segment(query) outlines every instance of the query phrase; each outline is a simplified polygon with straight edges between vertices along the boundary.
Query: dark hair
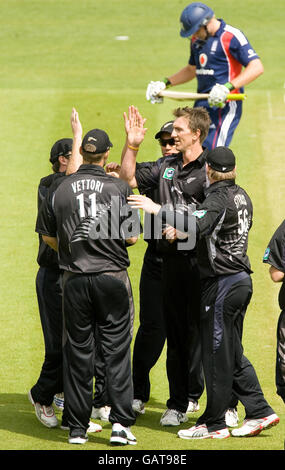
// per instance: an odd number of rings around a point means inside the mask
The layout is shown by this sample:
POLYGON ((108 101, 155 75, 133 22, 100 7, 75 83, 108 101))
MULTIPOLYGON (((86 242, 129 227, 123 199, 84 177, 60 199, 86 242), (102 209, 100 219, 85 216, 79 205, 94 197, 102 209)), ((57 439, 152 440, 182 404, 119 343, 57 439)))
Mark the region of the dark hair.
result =
POLYGON ((54 162, 52 166, 52 169, 54 173, 55 173, 59 172, 60 164, 60 163, 58 160, 54 162))
POLYGON ((95 164, 100 162, 105 154, 106 152, 98 154, 90 153, 92 152, 88 152, 84 151, 81 147, 81 154, 83 158, 83 160, 89 163, 90 164, 95 163, 95 164))
POLYGON ((200 131, 200 143, 202 144, 207 137, 211 121, 208 113, 206 109, 202 107, 191 108, 187 106, 183 108, 178 108, 173 111, 173 114, 176 118, 181 117, 185 117, 188 121, 189 128, 193 132, 197 132, 198 128, 200 131))

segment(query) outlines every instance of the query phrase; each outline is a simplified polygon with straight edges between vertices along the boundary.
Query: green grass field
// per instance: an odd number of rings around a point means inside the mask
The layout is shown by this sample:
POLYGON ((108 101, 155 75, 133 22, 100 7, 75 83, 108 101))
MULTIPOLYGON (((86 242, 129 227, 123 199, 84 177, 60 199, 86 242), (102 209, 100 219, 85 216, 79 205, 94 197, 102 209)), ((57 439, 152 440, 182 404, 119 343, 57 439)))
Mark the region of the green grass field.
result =
MULTIPOLYGON (((159 150, 153 136, 163 123, 172 117, 171 110, 181 104, 170 100, 155 106, 145 100, 146 85, 151 80, 159 80, 183 67, 188 59, 188 42, 179 37, 179 15, 188 2, 180 0, 80 0, 1 0, 1 44, 0 65, 1 115, 0 120, 2 175, 0 187, 1 207, 0 283, 1 329, 0 354, 0 450, 75 450, 67 441, 67 433, 59 429, 50 430, 38 423, 26 394, 38 378, 44 355, 44 347, 35 291, 36 261, 38 242, 34 231, 36 214, 37 186, 40 178, 50 172, 49 151, 54 142, 63 137, 71 137, 70 116, 73 105, 78 110, 84 131, 97 127, 106 129, 114 145, 109 161, 119 161, 124 140, 123 113, 133 103, 147 119, 148 132, 138 158, 140 162, 159 158, 159 150), (130 36, 128 41, 115 40, 120 35, 130 36)), ((285 198, 283 141, 285 118, 284 25, 285 3, 281 0, 264 0, 236 0, 234 4, 226 0, 210 0, 207 4, 215 9, 216 16, 243 30, 262 59, 265 69, 264 75, 246 88, 247 96, 242 119, 232 144, 238 163, 238 183, 247 189, 254 203, 254 225, 251 231, 249 251, 253 270, 254 295, 246 316, 244 334, 245 353, 254 364, 266 397, 281 419, 278 426, 254 438, 216 441, 185 441, 177 438, 177 428, 161 428, 159 421, 168 397, 168 387, 165 370, 165 351, 151 373, 152 384, 151 397, 144 414, 132 429, 138 440, 135 450, 283 450, 285 434, 285 406, 275 391, 275 345, 276 325, 279 312, 277 298, 279 286, 273 285, 268 274, 268 267, 262 264, 263 253, 273 232, 285 217, 285 198)), ((129 272, 133 287, 136 310, 136 329, 138 325, 138 285, 145 243, 142 239, 129 250, 131 262, 129 272)), ((110 450, 109 441, 111 425, 107 423, 100 434, 91 435, 83 450, 110 450)), ((175 88, 181 90, 195 91, 195 83, 175 88)), ((194 414, 184 427, 192 426, 197 418, 194 414)), ((204 411, 205 399, 203 394, 199 413, 204 411)), ((240 420, 244 415, 243 407, 239 406, 240 420)))

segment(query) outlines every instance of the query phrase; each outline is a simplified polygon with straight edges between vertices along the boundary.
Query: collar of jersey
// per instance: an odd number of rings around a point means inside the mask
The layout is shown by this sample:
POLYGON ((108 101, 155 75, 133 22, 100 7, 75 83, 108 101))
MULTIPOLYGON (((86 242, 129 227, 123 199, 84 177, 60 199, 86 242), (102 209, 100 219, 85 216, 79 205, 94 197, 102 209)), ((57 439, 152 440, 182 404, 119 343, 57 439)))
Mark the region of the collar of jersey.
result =
MULTIPOLYGON (((201 168, 202 168, 206 161, 206 155, 208 152, 208 150, 203 148, 203 152, 199 155, 199 157, 192 161, 186 164, 183 168, 189 167, 187 166, 189 165, 195 165, 198 163, 201 168)), ((183 163, 183 158, 182 154, 180 154, 178 155, 182 157, 181 158, 180 162, 182 166, 183 163)))
POLYGON ((88 164, 82 164, 79 168, 77 172, 91 173, 104 174, 106 174, 104 168, 98 165, 88 164))
POLYGON ((205 194, 209 195, 208 194, 217 190, 224 187, 234 186, 235 184, 235 180, 225 180, 223 181, 218 181, 213 183, 205 190, 205 194))
POLYGON ((225 21, 223 19, 219 18, 218 17, 218 21, 222 22, 221 23, 219 28, 216 32, 213 37, 219 37, 223 32, 226 25, 225 21))

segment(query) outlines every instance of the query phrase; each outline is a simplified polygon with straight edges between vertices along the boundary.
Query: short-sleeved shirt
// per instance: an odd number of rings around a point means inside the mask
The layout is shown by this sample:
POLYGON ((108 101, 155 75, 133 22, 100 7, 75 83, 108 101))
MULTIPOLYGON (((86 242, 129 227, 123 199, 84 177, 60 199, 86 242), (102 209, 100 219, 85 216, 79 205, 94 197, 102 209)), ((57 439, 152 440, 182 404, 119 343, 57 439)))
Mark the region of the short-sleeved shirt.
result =
MULTIPOLYGON (((285 219, 277 229, 269 242, 264 254, 263 258, 263 262, 268 264, 274 267, 278 270, 285 273, 285 219)), ((284 279, 279 292, 279 303, 281 310, 285 309, 285 281, 284 279)))
MULTIPOLYGON (((242 67, 246 67, 251 61, 259 57, 244 34, 239 29, 227 24, 220 18, 221 26, 214 35, 209 37, 206 41, 199 40, 193 36, 191 42, 189 64, 196 66, 196 74, 198 85, 196 90, 200 93, 208 93, 215 84, 219 83, 223 84, 229 82, 241 73, 242 67)), ((234 91, 237 93, 243 92, 243 88, 234 91)))
MULTIPOLYGON (((38 264, 42 267, 55 269, 57 270, 59 269, 58 262, 58 257, 56 252, 49 246, 43 242, 41 234, 39 234, 39 247, 37 259, 38 264)), ((53 173, 45 177, 41 178, 38 188, 38 202, 37 200, 38 212, 39 212, 44 201, 48 193, 49 189, 59 177, 65 176, 65 172, 59 172, 57 173, 53 173)))
MULTIPOLYGON (((205 149, 197 159, 183 166, 183 158, 181 153, 162 158, 146 165, 137 167, 135 174, 139 191, 143 194, 147 194, 148 192, 156 189, 158 191, 157 202, 162 205, 166 205, 170 208, 178 206, 187 207, 191 206, 193 209, 205 199, 205 190, 209 183, 206 177, 206 156, 209 150, 205 149)), ((163 253, 171 253, 177 252, 177 242, 171 243, 162 238, 158 242, 158 250, 163 253)), ((183 249, 179 249, 181 254, 183 249)))
POLYGON ((138 212, 131 209, 127 202, 127 198, 132 192, 128 184, 124 181, 106 174, 103 168, 97 165, 81 165, 77 172, 69 176, 64 177, 59 185, 58 179, 51 189, 43 204, 37 220, 36 231, 40 234, 58 238, 58 253, 59 265, 61 269, 77 273, 96 273, 106 271, 118 271, 129 267, 129 259, 126 244, 126 239, 132 236, 138 236, 140 232, 140 224, 138 212))

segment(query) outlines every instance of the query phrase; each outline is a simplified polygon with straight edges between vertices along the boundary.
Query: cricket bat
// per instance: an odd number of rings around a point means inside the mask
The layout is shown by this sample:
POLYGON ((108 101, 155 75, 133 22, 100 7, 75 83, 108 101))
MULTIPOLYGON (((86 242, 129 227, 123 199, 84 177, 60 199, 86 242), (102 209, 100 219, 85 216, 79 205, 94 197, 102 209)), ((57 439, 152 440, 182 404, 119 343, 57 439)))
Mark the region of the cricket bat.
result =
MULTIPOLYGON (((164 90, 159 93, 158 96, 182 101, 187 100, 193 100, 208 99, 209 95, 209 93, 205 93, 183 92, 164 90)), ((231 93, 233 94, 228 94, 227 99, 230 100, 244 100, 247 96, 243 93, 239 94, 231 93)))

